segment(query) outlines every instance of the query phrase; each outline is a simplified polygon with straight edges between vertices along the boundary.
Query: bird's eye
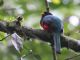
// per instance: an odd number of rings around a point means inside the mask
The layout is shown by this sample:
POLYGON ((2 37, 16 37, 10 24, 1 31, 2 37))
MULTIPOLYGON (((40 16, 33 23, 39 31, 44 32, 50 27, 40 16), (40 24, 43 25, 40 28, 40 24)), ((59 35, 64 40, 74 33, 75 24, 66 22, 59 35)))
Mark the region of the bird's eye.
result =
POLYGON ((63 29, 61 29, 61 33, 63 33, 63 29))

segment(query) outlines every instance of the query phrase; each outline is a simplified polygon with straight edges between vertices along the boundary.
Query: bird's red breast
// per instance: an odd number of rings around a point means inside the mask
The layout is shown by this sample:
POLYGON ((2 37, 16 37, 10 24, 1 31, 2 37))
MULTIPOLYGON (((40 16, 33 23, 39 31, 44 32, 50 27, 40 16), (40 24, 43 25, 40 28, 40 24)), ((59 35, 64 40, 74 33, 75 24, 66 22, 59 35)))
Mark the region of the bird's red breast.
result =
POLYGON ((49 30, 49 28, 48 24, 42 23, 41 22, 41 26, 42 26, 44 30, 49 30))

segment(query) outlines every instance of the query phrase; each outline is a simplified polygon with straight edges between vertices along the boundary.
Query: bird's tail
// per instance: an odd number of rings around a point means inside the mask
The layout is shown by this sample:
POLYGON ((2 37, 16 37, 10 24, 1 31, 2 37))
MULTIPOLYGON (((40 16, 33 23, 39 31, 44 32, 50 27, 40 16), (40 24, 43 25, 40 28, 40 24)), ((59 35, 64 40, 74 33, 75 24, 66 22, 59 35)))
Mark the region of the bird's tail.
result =
POLYGON ((61 50, 61 46, 60 37, 60 33, 53 33, 54 47, 56 52, 56 53, 60 54, 61 53, 60 48, 61 50))

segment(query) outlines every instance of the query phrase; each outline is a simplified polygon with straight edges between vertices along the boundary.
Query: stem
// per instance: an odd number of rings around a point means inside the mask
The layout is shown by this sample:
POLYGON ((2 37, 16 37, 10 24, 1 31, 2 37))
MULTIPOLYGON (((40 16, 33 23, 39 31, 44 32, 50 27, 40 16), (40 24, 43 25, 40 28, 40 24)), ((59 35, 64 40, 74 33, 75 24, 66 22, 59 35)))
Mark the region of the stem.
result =
POLYGON ((53 54, 53 59, 56 60, 57 60, 57 55, 56 57, 57 53, 56 55, 55 45, 54 47, 52 43, 51 45, 53 54))
POLYGON ((53 59, 56 60, 57 60, 57 56, 55 55, 57 55, 55 49, 55 45, 54 47, 52 46, 53 55, 53 59))
POLYGON ((0 40, 1 41, 2 41, 8 37, 12 35, 10 34, 0 40))
POLYGON ((48 0, 45 0, 46 8, 47 12, 49 12, 49 5, 47 1, 48 0))

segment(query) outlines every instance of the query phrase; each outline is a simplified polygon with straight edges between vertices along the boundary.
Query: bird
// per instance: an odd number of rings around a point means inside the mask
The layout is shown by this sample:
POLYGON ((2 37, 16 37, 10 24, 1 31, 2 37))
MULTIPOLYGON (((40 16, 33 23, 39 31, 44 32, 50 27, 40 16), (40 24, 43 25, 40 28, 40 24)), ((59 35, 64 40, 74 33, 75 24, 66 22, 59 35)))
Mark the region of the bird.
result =
POLYGON ((53 38, 52 38, 51 42, 54 44, 55 49, 56 53, 61 53, 60 48, 61 50, 61 46, 60 37, 61 33, 63 33, 63 24, 61 20, 57 17, 52 15, 53 14, 46 14, 48 15, 44 15, 41 19, 40 24, 43 28, 44 30, 50 32, 51 33, 53 38), (54 42, 55 43, 53 43, 53 42, 54 42))

